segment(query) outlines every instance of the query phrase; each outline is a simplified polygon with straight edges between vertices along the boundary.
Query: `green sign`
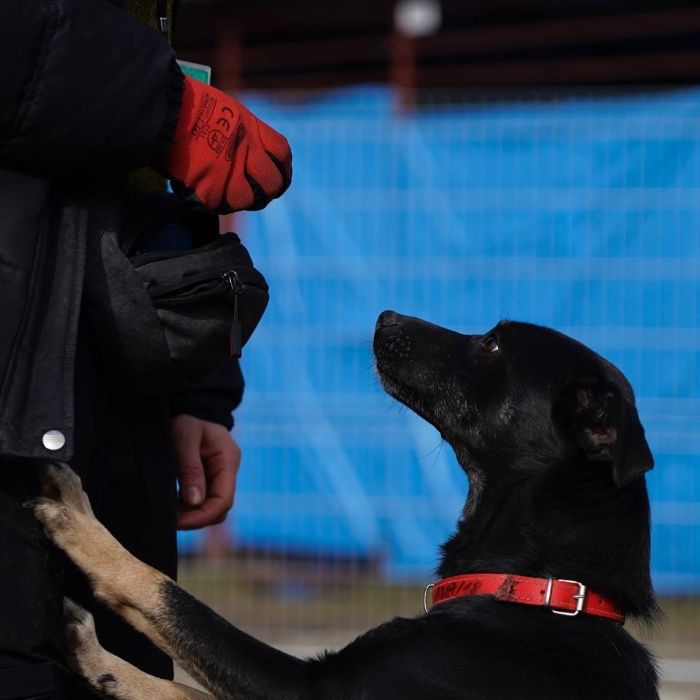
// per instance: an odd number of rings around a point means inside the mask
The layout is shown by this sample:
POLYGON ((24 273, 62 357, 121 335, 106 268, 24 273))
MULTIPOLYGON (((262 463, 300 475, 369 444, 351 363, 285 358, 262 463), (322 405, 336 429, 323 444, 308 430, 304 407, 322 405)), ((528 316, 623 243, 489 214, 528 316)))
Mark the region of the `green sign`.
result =
POLYGON ((206 65, 186 61, 182 60, 178 60, 178 64, 185 75, 209 85, 211 84, 211 67, 206 65))

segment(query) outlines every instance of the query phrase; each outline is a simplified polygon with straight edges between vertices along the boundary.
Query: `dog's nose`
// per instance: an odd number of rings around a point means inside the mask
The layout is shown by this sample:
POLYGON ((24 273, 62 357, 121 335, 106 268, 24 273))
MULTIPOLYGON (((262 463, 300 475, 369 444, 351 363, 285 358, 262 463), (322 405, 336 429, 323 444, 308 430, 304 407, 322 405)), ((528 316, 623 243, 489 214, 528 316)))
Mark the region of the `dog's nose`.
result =
POLYGON ((395 325, 398 325, 399 321, 399 314, 393 311, 389 310, 384 310, 379 316, 376 323, 376 327, 377 329, 395 325))

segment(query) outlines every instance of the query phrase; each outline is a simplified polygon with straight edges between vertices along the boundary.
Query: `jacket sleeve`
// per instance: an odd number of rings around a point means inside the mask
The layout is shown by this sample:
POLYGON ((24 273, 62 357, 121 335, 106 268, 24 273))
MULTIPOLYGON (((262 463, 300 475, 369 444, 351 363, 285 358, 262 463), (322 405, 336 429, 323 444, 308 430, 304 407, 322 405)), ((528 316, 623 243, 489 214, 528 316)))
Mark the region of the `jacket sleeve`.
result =
POLYGON ((227 364, 211 378, 194 389, 177 393, 171 395, 171 415, 186 414, 223 425, 230 430, 233 426, 233 410, 238 407, 242 399, 244 387, 244 381, 238 360, 227 364))
POLYGON ((6 0, 2 5, 2 21, 0 25, 0 166, 43 176, 76 176, 112 172, 161 163, 169 148, 177 120, 183 87, 183 78, 172 49, 158 31, 140 22, 107 0, 6 0))

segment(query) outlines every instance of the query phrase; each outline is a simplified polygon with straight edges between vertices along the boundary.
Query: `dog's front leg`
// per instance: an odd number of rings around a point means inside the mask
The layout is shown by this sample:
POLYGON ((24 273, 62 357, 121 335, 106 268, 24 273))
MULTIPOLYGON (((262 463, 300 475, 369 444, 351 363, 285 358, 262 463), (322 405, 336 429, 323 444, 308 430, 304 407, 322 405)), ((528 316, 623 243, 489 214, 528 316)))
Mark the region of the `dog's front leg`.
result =
POLYGON ((149 675, 102 648, 97 638, 92 615, 81 607, 68 599, 64 599, 64 612, 67 658, 72 669, 77 672, 97 691, 106 697, 121 700, 141 700, 148 698, 155 700, 214 700, 211 696, 189 687, 149 675))
POLYGON ((48 537, 67 554, 88 577, 96 597, 120 614, 134 627, 145 634, 160 648, 172 657, 174 650, 157 632, 149 621, 148 614, 156 613, 159 603, 158 591, 160 583, 168 577, 134 558, 94 516, 87 496, 84 492, 79 477, 66 465, 45 464, 40 467, 40 479, 44 496, 26 503, 41 522, 48 537))
POLYGON ((47 465, 42 471, 41 478, 45 496, 27 504, 43 524, 46 534, 86 573, 92 584, 95 596, 113 609, 175 660, 219 700, 241 700, 264 697, 270 700, 303 700, 310 696, 309 664, 281 652, 250 637, 228 623, 179 587, 171 579, 135 558, 95 519, 77 476, 66 466, 47 465))

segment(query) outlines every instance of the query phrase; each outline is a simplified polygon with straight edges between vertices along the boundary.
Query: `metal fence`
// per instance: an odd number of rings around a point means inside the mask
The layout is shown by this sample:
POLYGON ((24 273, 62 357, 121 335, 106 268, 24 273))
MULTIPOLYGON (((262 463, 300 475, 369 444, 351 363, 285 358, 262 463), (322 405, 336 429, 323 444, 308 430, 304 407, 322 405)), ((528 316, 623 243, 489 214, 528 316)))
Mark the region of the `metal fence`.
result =
MULTIPOLYGON (((251 106, 290 138, 294 151, 295 182, 289 192, 263 212, 242 216, 237 223, 257 264, 271 285, 271 307, 245 352, 246 396, 235 428, 245 454, 236 504, 224 534, 234 549, 248 553, 238 572, 262 572, 283 562, 289 584, 276 591, 291 604, 269 630, 295 615, 290 609, 314 596, 290 571, 290 561, 316 575, 316 586, 340 571, 359 583, 370 581, 368 604, 378 614, 431 578, 438 546, 452 530, 468 487, 452 453, 431 427, 384 396, 374 376, 370 344, 375 318, 387 307, 466 332, 483 332, 504 317, 550 325, 573 335, 616 363, 632 381, 657 466, 648 478, 653 505, 653 573, 658 591, 670 597, 700 592, 700 367, 700 89, 620 94, 512 96, 485 99, 443 94, 410 112, 400 112, 389 90, 359 87, 313 98, 274 102, 251 95, 251 106)), ((668 644, 681 641, 697 653, 700 631, 693 625, 671 629, 668 644)), ((202 534, 182 538, 184 552, 202 547, 202 534)), ((700 622, 696 606, 685 600, 682 620, 700 622)), ((296 627, 313 626, 306 617, 296 627)))

